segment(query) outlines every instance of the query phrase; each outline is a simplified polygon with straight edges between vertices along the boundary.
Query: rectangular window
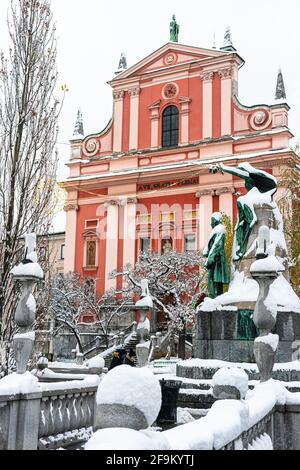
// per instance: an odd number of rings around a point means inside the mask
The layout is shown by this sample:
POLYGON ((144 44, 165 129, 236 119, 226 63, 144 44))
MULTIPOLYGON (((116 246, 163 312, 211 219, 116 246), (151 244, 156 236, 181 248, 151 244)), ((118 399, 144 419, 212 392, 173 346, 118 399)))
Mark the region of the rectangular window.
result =
POLYGON ((151 241, 150 237, 140 238, 140 250, 143 254, 151 249, 151 241))
POLYGON ((161 222, 174 222, 175 218, 175 216, 174 212, 170 212, 172 213, 162 213, 161 216, 161 222))
POLYGON ((86 229, 91 228, 97 228, 98 226, 98 220, 96 219, 94 220, 86 220, 85 223, 85 227, 86 229))
POLYGON ((86 246, 86 264, 88 267, 92 267, 96 266, 96 240, 88 240, 86 246))
POLYGON ((196 247, 196 235, 194 234, 187 234, 189 235, 185 235, 185 250, 186 252, 195 251, 196 247))
POLYGON ((193 220, 197 219, 198 215, 198 211, 196 210, 187 210, 189 211, 184 211, 184 220, 193 220))
POLYGON ((137 223, 141 225, 144 224, 151 224, 151 214, 140 214, 137 219, 137 223))
POLYGON ((61 246, 60 255, 60 259, 63 260, 65 259, 65 244, 62 244, 61 246))

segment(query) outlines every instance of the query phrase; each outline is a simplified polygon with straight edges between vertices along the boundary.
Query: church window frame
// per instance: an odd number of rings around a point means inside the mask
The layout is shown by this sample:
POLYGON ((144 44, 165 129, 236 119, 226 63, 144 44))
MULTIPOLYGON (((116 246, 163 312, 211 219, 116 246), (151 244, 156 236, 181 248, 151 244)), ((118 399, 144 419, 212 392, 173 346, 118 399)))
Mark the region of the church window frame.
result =
POLYGON ((162 141, 161 142, 162 148, 176 147, 179 145, 180 129, 180 113, 178 107, 174 104, 170 104, 166 106, 162 112, 161 119, 162 119, 161 130, 161 137, 162 141))

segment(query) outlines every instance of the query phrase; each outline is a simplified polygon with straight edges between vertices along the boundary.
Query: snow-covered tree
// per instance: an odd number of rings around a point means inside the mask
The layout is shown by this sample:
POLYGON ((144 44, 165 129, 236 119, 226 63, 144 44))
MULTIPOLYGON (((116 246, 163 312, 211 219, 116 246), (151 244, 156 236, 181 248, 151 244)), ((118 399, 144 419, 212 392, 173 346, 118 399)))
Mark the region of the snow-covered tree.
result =
POLYGON ((21 238, 27 232, 34 232, 41 235, 47 232, 55 203, 53 196, 56 178, 57 160, 55 149, 57 137, 57 121, 61 105, 54 96, 57 81, 56 60, 56 40, 49 0, 11 0, 11 7, 8 23, 8 29, 10 42, 8 54, 0 53, 0 263, 1 267, 0 282, 0 356, 7 358, 13 331, 13 318, 17 295, 11 280, 10 271, 23 254, 21 238))
POLYGON ((37 301, 40 312, 46 312, 56 321, 56 326, 54 334, 59 334, 59 330, 62 325, 68 328, 75 336, 78 346, 79 351, 83 353, 83 348, 80 333, 80 326, 83 315, 93 315, 96 324, 99 329, 99 334, 108 348, 109 344, 110 334, 114 326, 114 321, 127 314, 132 304, 132 294, 124 295, 121 299, 112 288, 102 296, 96 294, 95 288, 94 279, 80 277, 80 275, 75 273, 70 273, 63 277, 59 275, 44 281, 43 285, 39 290, 37 301))
POLYGON ((140 259, 134 268, 130 268, 125 269, 120 273, 112 273, 112 277, 123 276, 123 292, 129 292, 132 290, 140 293, 140 283, 142 279, 148 279, 149 283, 149 288, 154 304, 158 310, 164 312, 165 316, 171 330, 179 334, 179 356, 184 358, 186 328, 194 326, 196 315, 196 307, 203 298, 207 290, 207 269, 204 267, 205 261, 200 252, 194 251, 181 253, 173 252, 163 255, 150 252, 140 254, 140 259))
POLYGON ((298 143, 294 150, 295 152, 293 160, 289 162, 289 166, 283 172, 281 182, 282 186, 287 188, 285 193, 278 203, 283 216, 284 222, 284 228, 286 239, 288 245, 291 279, 291 283, 296 293, 300 296, 300 230, 298 221, 300 220, 300 143, 298 143))

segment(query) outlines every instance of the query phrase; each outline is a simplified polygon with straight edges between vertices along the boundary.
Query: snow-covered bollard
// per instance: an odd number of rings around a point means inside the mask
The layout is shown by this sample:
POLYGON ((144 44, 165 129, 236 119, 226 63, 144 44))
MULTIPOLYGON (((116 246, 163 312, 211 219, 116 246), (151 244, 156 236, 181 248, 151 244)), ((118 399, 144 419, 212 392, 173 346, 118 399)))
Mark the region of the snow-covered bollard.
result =
POLYGON ((146 368, 140 369, 125 365, 121 365, 113 369, 104 377, 99 386, 97 394, 97 408, 95 420, 94 430, 106 428, 128 428, 138 430, 145 429, 152 425, 156 419, 160 411, 162 398, 160 384, 158 380, 150 370, 146 368))
POLYGON ((258 242, 258 246, 256 254, 256 260, 251 266, 250 270, 252 277, 259 283, 259 295, 256 303, 253 320, 261 335, 255 339, 254 346, 254 355, 260 374, 260 378, 261 382, 265 382, 272 378, 272 373, 274 365, 276 352, 278 345, 279 339, 278 335, 272 335, 271 332, 276 323, 277 309, 276 305, 269 305, 267 301, 271 285, 281 272, 285 271, 282 265, 274 255, 269 256, 270 250, 270 231, 268 227, 263 226, 259 228, 258 242))
POLYGON ((214 375, 212 380, 213 396, 217 399, 235 399, 237 400, 244 399, 248 390, 248 376, 244 370, 240 368, 223 368, 217 371, 214 375))
POLYGON ((32 331, 36 313, 36 303, 32 293, 34 287, 37 282, 43 279, 44 275, 42 270, 37 261, 36 244, 36 234, 29 234, 25 236, 25 258, 19 265, 12 269, 11 273, 15 282, 19 281, 22 288, 21 296, 15 312, 15 321, 19 328, 20 332, 14 336, 13 341, 14 352, 16 361, 17 373, 23 375, 26 371, 28 362, 33 350, 35 338, 35 333, 32 331))

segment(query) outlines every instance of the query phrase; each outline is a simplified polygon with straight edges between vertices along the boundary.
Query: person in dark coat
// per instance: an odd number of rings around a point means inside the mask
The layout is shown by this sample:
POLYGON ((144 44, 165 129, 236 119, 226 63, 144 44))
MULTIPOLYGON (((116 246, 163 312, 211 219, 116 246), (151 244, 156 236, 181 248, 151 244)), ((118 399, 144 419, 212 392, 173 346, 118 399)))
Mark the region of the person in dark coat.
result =
POLYGON ((115 367, 121 365, 123 365, 124 361, 125 351, 124 349, 118 349, 113 352, 113 357, 110 364, 109 371, 113 369, 115 367))
POLYGON ((127 365, 134 367, 135 367, 134 359, 136 355, 132 348, 126 354, 124 361, 124 364, 127 365))

